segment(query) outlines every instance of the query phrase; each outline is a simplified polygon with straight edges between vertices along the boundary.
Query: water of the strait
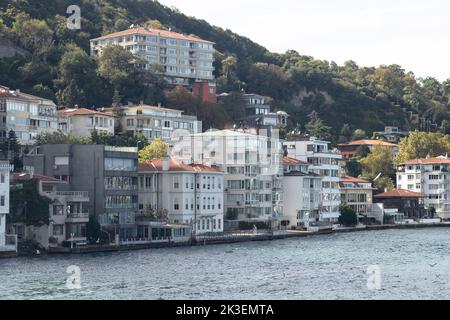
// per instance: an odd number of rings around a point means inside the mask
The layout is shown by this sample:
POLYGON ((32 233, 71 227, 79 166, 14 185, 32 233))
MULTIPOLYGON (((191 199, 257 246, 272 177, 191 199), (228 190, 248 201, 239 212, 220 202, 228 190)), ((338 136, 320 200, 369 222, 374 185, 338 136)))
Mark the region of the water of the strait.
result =
POLYGON ((431 228, 419 230, 394 230, 337 234, 305 238, 263 242, 254 242, 224 245, 205 246, 84 255, 52 255, 35 258, 0 259, 0 299, 227 299, 428 299, 448 299, 450 295, 450 228, 431 228), (81 290, 70 290, 66 287, 67 269, 71 264, 81 268, 81 290), (381 290, 369 290, 367 286, 367 267, 377 264, 381 271, 381 290))

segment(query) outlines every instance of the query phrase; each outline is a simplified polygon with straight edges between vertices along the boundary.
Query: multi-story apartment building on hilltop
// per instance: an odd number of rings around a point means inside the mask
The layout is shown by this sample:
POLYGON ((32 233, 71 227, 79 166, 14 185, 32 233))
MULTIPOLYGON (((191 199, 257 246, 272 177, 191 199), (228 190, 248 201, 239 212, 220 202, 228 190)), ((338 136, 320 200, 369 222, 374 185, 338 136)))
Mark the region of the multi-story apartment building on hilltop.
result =
POLYGON ((91 47, 91 55, 96 56, 101 55, 103 50, 106 46, 117 45, 123 47, 146 62, 146 66, 154 63, 162 66, 165 77, 171 84, 178 85, 192 86, 199 91, 202 96, 207 93, 210 96, 215 98, 216 92, 213 61, 214 61, 214 43, 192 36, 164 30, 154 29, 150 29, 136 26, 132 26, 128 29, 123 31, 110 34, 90 41, 91 47), (204 91, 202 86, 195 88, 201 83, 205 84, 208 92, 202 92, 204 91))
POLYGON ((92 132, 95 130, 113 135, 115 132, 115 116, 89 109, 76 107, 74 108, 67 108, 58 110, 59 120, 59 129, 64 132, 71 133, 78 136, 91 137, 92 132))
POLYGON ((202 122, 197 120, 197 117, 193 116, 184 115, 183 111, 155 106, 141 105, 130 105, 121 107, 116 110, 113 108, 103 108, 101 113, 111 116, 115 116, 123 132, 130 132, 134 134, 141 132, 149 140, 156 138, 161 138, 167 142, 172 141, 174 130, 183 130, 188 134, 194 134, 202 131, 202 122))
POLYGON ((50 133, 58 131, 58 117, 56 105, 53 101, 39 97, 24 93, 19 90, 12 90, 4 86, 0 86, 0 139, 7 137, 10 130, 14 131, 17 137, 18 142, 22 145, 30 145, 34 143, 34 139, 38 134, 48 132, 50 133))
POLYGON ((337 152, 329 151, 329 146, 330 142, 320 140, 313 138, 300 138, 297 140, 283 142, 289 157, 308 162, 310 166, 309 170, 323 177, 323 198, 321 212, 321 221, 330 222, 336 222, 340 216, 339 207, 341 203, 341 198, 339 186, 342 155, 337 152))
POLYGON ((401 189, 423 194, 424 196, 424 204, 426 209, 434 208, 438 216, 444 219, 450 219, 450 159, 443 156, 441 157, 412 160, 400 165, 397 171, 397 189, 401 189))

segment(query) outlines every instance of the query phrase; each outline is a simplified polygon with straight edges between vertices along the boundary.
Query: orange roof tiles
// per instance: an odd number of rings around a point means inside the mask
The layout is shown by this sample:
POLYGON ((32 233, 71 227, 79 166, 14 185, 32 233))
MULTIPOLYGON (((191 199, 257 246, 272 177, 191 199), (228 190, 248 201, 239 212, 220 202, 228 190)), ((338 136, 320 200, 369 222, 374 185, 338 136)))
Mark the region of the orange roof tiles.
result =
POLYGON ((346 176, 347 177, 342 177, 340 178, 340 182, 345 183, 345 182, 350 183, 370 183, 370 181, 358 178, 346 176))
POLYGON ((307 162, 299 160, 286 156, 284 157, 283 158, 283 164, 288 165, 295 165, 304 164, 308 164, 307 162))
POLYGON ((407 190, 398 189, 394 189, 387 192, 373 196, 376 198, 421 198, 425 196, 421 193, 414 192, 407 190))
POLYGON ((432 157, 434 158, 430 158, 416 159, 405 162, 404 164, 412 165, 415 164, 450 164, 450 159, 442 157, 432 157))
POLYGON ((68 108, 64 109, 58 110, 58 114, 62 115, 71 116, 77 116, 96 115, 101 115, 109 117, 113 117, 111 115, 101 112, 89 109, 83 108, 68 108))
POLYGON ((28 173, 23 173, 25 172, 21 173, 12 173, 11 176, 11 180, 14 181, 26 181, 34 179, 39 180, 43 182, 54 183, 58 183, 67 184, 67 182, 57 179, 52 177, 35 174, 31 175, 28 173))
POLYGON ((188 35, 186 35, 170 31, 165 30, 155 29, 140 27, 136 27, 114 33, 110 34, 97 38, 90 40, 93 41, 102 40, 122 36, 133 35, 135 34, 153 36, 159 36, 173 39, 190 41, 207 43, 212 44, 215 43, 203 39, 188 35))

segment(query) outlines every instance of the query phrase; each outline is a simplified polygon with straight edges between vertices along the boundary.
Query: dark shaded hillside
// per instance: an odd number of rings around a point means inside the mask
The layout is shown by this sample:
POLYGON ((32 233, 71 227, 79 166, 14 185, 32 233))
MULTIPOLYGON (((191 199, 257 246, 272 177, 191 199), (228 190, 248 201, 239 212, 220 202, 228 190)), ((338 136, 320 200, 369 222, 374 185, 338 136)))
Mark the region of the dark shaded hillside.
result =
MULTIPOLYGON (((115 31, 122 30, 133 24, 159 23, 163 26, 187 34, 193 34, 216 43, 216 73, 219 92, 244 90, 272 97, 274 107, 285 110, 291 115, 289 131, 296 127, 303 131, 309 114, 315 110, 331 129, 336 141, 345 123, 353 130, 364 129, 369 136, 372 131, 381 130, 386 125, 395 125, 405 129, 414 129, 450 131, 449 114, 450 81, 440 83, 432 78, 420 79, 396 65, 371 68, 360 67, 351 61, 339 66, 333 62, 319 60, 291 51, 281 55, 272 53, 249 39, 194 18, 150 0, 5 0, 0 3, 0 39, 7 39, 16 46, 31 52, 31 56, 0 59, 0 83, 54 99, 61 103, 79 103, 89 107, 111 104, 113 93, 111 83, 98 76, 97 63, 67 44, 71 43, 89 53, 89 39, 115 31), (75 32, 66 28, 66 8, 73 4, 80 5, 82 12, 82 30, 75 32), (34 35, 40 40, 41 47, 36 47, 37 43, 27 43, 21 35, 26 19, 23 13, 34 19, 29 30, 41 30, 34 35), (66 79, 67 63, 63 65, 62 60, 72 62, 71 79, 66 79), (70 56, 67 52, 76 50, 77 54, 70 56)), ((128 100, 144 100, 149 103, 161 102, 161 95, 157 86, 149 93, 131 86, 122 88, 121 94, 128 100)), ((227 115, 232 121, 234 115, 227 115)))

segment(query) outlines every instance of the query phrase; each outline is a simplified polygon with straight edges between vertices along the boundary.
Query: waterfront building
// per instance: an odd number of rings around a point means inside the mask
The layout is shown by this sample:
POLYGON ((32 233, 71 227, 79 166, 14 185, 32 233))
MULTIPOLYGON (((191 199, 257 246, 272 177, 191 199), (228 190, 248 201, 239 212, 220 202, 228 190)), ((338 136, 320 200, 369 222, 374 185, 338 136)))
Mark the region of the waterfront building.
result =
POLYGON ((282 183, 284 200, 283 209, 283 217, 288 220, 290 227, 307 227, 314 224, 319 221, 320 215, 320 210, 322 206, 322 177, 309 171, 309 166, 308 162, 303 161, 288 157, 283 157, 284 174, 282 183))
POLYGON ((184 115, 183 111, 156 106, 140 105, 130 105, 117 108, 102 108, 105 115, 115 116, 123 132, 129 132, 135 134, 140 132, 150 141, 154 138, 161 138, 169 144, 173 138, 174 131, 178 130, 182 130, 187 134, 193 134, 202 132, 202 122, 197 120, 197 117, 193 116, 184 115))
POLYGON ((338 144, 337 148, 342 155, 344 159, 348 159, 353 158, 358 156, 358 151, 363 147, 367 147, 370 152, 377 146, 389 148, 391 150, 393 158, 396 158, 399 149, 397 144, 392 144, 394 143, 387 142, 380 140, 372 140, 367 139, 363 140, 358 140, 343 144, 338 144))
POLYGON ((10 171, 12 170, 12 166, 9 163, 9 161, 1 161, 0 164, 0 252, 12 251, 16 251, 17 246, 16 241, 11 242, 10 235, 7 235, 6 221, 6 217, 9 213, 10 204, 10 171))
POLYGON ((384 127, 384 131, 376 132, 373 133, 373 138, 376 139, 380 139, 390 143, 399 144, 400 140, 408 136, 409 132, 405 131, 401 131, 398 127, 390 126, 384 127))
POLYGON ((177 225, 183 224, 189 226, 196 226, 196 234, 215 233, 223 233, 224 203, 224 173, 217 168, 201 164, 194 163, 187 165, 171 157, 139 164, 139 207, 141 216, 160 210, 167 210, 169 223, 177 225))
POLYGON ((32 152, 24 157, 24 166, 26 170, 31 170, 36 174, 46 175, 68 183, 61 186, 61 191, 76 191, 83 190, 88 192, 89 198, 89 212, 96 217, 102 227, 124 239, 135 237, 136 233, 135 217, 138 212, 138 174, 137 170, 138 160, 137 148, 123 148, 98 145, 74 145, 66 144, 60 145, 56 144, 52 145, 49 144, 35 147, 32 152))
POLYGON ((17 137, 18 142, 22 145, 32 145, 36 136, 41 133, 52 133, 58 131, 58 118, 56 105, 53 101, 43 98, 24 93, 19 90, 13 90, 0 85, 0 139, 6 139, 10 130, 14 131, 17 137))
POLYGON ((74 107, 76 108, 67 108, 58 110, 59 120, 59 129, 64 132, 73 134, 77 136, 90 137, 93 130, 109 134, 114 136, 115 122, 115 117, 112 115, 84 108, 74 107))
POLYGON ((445 219, 450 219, 450 159, 446 156, 411 160, 399 165, 397 172, 397 189, 401 189, 424 194, 424 204, 426 209, 434 208, 439 217, 445 219))
POLYGON ((170 84, 187 86, 192 88, 194 92, 207 101, 215 101, 216 90, 213 61, 214 63, 214 43, 197 37, 164 30, 146 28, 132 25, 129 29, 114 33, 90 40, 91 52, 91 56, 98 56, 102 54, 102 50, 107 46, 116 45, 123 47, 144 61, 144 66, 147 67, 151 64, 158 64, 162 66, 163 72, 166 79, 170 84))
POLYGON ((320 215, 320 221, 325 222, 337 222, 340 215, 339 208, 341 202, 341 198, 339 185, 342 155, 337 152, 329 150, 329 146, 330 142, 326 141, 322 141, 312 137, 313 138, 299 138, 295 140, 284 142, 284 146, 288 156, 300 160, 310 163, 309 170, 323 177, 322 184, 323 188, 322 201, 322 205, 320 215))
POLYGON ((375 190, 372 186, 371 182, 366 180, 352 177, 345 176, 341 177, 339 182, 341 197, 341 202, 349 205, 355 212, 359 216, 365 216, 370 211, 373 200, 373 190, 375 190))
MULTIPOLYGON (((60 191, 69 183, 52 177, 40 175, 36 175, 32 172, 11 173, 11 183, 12 189, 18 189, 23 188, 23 183, 36 181, 37 192, 41 196, 50 200, 49 211, 50 224, 41 226, 26 226, 25 223, 14 223, 9 226, 12 232, 18 236, 19 240, 32 240, 37 242, 46 249, 52 246, 61 246, 64 241, 72 241, 75 243, 86 243, 86 226, 89 221, 89 195, 87 191, 60 191)), ((24 207, 16 208, 18 212, 12 212, 16 217, 27 214, 25 205, 24 207)))
POLYGON ((409 219, 418 220, 426 218, 434 218, 433 214, 424 208, 424 200, 425 196, 424 194, 407 190, 394 189, 374 196, 374 202, 378 204, 382 204, 385 210, 394 209, 403 214, 405 219, 409 219))
POLYGON ((278 183, 283 174, 281 162, 282 156, 282 149, 278 139, 269 137, 261 131, 259 135, 235 130, 210 130, 207 132, 183 137, 175 144, 171 152, 174 157, 186 163, 203 163, 210 166, 216 166, 226 174, 224 183, 225 191, 224 205, 226 214, 225 219, 229 221, 257 221, 269 223, 282 214, 282 202, 281 187, 278 183))

